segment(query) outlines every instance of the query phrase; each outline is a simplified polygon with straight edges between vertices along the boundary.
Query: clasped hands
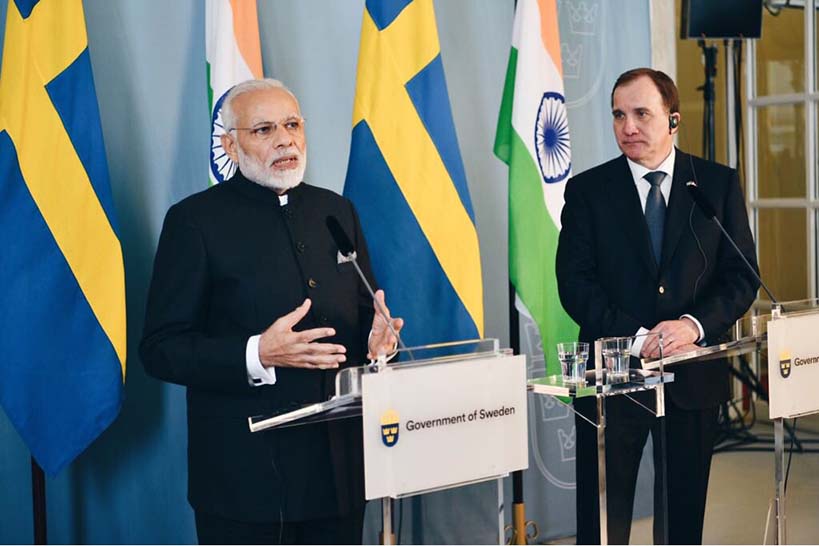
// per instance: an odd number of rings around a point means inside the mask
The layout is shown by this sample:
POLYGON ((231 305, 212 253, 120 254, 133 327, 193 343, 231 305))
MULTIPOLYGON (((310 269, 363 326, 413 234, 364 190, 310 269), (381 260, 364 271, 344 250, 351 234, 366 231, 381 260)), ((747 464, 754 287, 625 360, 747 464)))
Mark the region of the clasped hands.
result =
MULTIPOLYGON (((695 350, 700 348, 695 344, 699 336, 699 330, 694 322, 687 317, 677 320, 662 321, 649 331, 649 335, 663 333, 663 356, 670 356, 695 350)), ((648 336, 643 344, 640 356, 646 358, 659 358, 659 336, 648 336)))
MULTIPOLYGON (((316 328, 294 332, 295 327, 308 313, 312 303, 309 297, 296 309, 278 319, 262 333, 259 342, 259 357, 263 366, 290 367, 312 369, 329 369, 338 368, 340 364, 346 361, 346 348, 339 344, 319 342, 321 339, 334 336, 336 332, 333 327, 316 328)), ((374 359, 380 354, 388 354, 396 349, 397 341, 380 314, 375 312, 368 344, 368 358, 374 359)), ((376 309, 382 309, 391 322, 396 334, 402 328, 404 321, 399 318, 392 318, 386 304, 383 290, 378 290, 375 294, 376 309)))

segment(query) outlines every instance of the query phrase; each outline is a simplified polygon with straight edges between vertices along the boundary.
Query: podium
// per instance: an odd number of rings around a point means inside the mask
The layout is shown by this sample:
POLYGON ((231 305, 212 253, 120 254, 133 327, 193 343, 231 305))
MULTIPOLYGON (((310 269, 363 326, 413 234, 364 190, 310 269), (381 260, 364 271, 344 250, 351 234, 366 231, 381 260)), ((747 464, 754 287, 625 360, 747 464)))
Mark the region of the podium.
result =
POLYGON ((815 394, 819 379, 819 300, 811 299, 773 305, 767 330, 769 397, 769 416, 774 423, 776 544, 787 544, 787 534, 785 502, 785 486, 786 482, 784 452, 784 419, 801 417, 819 412, 819 399, 815 394))
MULTIPOLYGON (((628 369, 628 376, 610 374, 603 366, 602 340, 596 340, 594 346, 596 369, 586 371, 586 380, 581 383, 565 382, 562 375, 554 375, 530 379, 527 388, 536 395, 545 395, 553 397, 596 429, 600 530, 601 545, 608 545, 607 520, 606 469, 605 440, 606 418, 605 405, 608 398, 614 396, 625 396, 633 402, 656 416, 659 421, 660 432, 658 441, 664 468, 655 469, 655 474, 660 480, 662 514, 654 514, 658 518, 667 544, 667 488, 665 462, 665 408, 664 385, 673 382, 675 374, 665 371, 663 357, 657 360, 656 369, 628 369), (573 408, 572 400, 594 396, 596 400, 596 423, 573 408), (656 405, 653 411, 631 396, 633 393, 653 391, 655 395, 656 405)), ((662 356, 662 335, 658 335, 660 347, 660 353, 662 356)), ((633 336, 646 338, 655 336, 651 334, 644 336, 633 336)))
MULTIPOLYGON (((250 432, 294 426, 309 426, 313 423, 338 419, 361 418, 364 443, 365 496, 367 500, 381 499, 384 544, 392 544, 392 500, 501 478, 528 467, 526 381, 525 355, 513 356, 509 350, 501 350, 496 338, 401 349, 395 362, 389 363, 383 358, 369 365, 342 369, 336 375, 336 394, 329 400, 277 415, 249 417, 250 432)), ((503 540, 501 512, 499 523, 499 541, 503 540)))
POLYGON ((643 369, 654 369, 660 364, 673 369, 678 365, 708 365, 709 360, 752 354, 759 360, 766 349, 767 355, 769 417, 774 423, 774 477, 775 535, 777 544, 787 544, 787 534, 785 500, 785 460, 784 453, 785 419, 801 417, 819 412, 819 399, 815 395, 819 380, 819 298, 772 304, 770 314, 756 314, 740 321, 744 327, 739 327, 740 337, 735 340, 701 348, 695 351, 664 358, 660 361, 642 361, 643 369))

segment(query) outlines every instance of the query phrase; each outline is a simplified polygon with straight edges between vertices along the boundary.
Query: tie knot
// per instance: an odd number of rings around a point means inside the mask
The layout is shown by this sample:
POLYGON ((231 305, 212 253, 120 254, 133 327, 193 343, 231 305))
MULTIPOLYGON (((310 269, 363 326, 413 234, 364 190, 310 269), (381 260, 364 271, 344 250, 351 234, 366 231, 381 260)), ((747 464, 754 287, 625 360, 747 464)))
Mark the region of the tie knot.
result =
POLYGON ((645 174, 643 178, 647 180, 651 185, 655 187, 659 187, 661 183, 665 176, 665 173, 660 171, 652 171, 654 172, 649 172, 645 174))

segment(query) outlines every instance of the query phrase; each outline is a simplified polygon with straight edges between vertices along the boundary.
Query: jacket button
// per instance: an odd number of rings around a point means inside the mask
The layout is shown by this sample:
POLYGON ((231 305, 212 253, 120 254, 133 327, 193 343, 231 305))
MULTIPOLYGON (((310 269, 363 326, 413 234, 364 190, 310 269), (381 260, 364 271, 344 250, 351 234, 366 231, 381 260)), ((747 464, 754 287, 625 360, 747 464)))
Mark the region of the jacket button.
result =
POLYGON ((296 245, 297 250, 299 253, 303 253, 305 250, 305 245, 303 242, 299 241, 296 245))
POLYGON ((311 288, 316 288, 318 285, 318 283, 312 278, 311 277, 308 281, 308 286, 311 288))
POLYGON ((658 290, 659 294, 664 294, 665 292, 665 288, 663 286, 659 286, 658 290))

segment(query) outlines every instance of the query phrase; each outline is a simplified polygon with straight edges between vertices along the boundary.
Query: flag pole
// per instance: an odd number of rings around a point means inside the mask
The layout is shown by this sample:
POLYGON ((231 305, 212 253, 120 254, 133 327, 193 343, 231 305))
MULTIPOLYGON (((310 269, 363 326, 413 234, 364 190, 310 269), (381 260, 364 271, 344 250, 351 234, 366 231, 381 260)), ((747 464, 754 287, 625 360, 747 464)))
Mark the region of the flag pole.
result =
MULTIPOLYGON (((525 508, 523 488, 523 470, 512 472, 513 488, 513 503, 512 507, 513 515, 513 531, 512 544, 524 545, 527 544, 526 535, 526 525, 525 508)), ((510 344, 514 354, 521 354, 520 333, 520 324, 519 315, 516 308, 515 303, 516 298, 514 285, 509 281, 509 328, 510 344)))
MULTIPOLYGON (((512 544, 526 544, 526 533, 525 528, 526 524, 524 496, 523 489, 523 470, 513 472, 512 476, 513 482, 513 531, 512 544)), ((508 286, 509 290, 509 321, 510 345, 513 350, 513 354, 521 354, 520 335, 520 326, 519 315, 515 305, 516 297, 514 285, 510 281, 508 286)), ((513 1, 513 14, 517 9, 517 0, 513 1)))
POLYGON ((47 544, 46 504, 45 477, 44 472, 32 455, 31 460, 32 492, 33 508, 33 518, 34 544, 41 545, 47 544))

